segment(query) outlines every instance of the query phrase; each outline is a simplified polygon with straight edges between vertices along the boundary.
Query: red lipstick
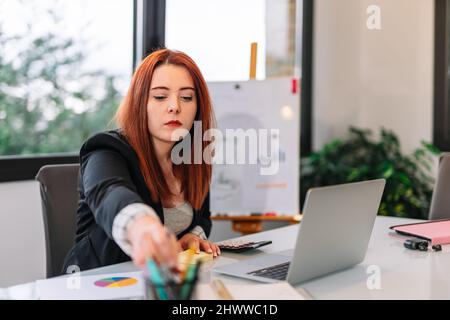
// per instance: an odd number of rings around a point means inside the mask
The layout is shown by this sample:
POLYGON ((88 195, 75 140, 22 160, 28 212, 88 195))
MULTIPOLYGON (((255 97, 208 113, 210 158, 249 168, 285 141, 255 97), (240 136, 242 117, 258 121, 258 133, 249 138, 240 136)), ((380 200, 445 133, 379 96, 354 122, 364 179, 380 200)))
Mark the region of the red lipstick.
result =
POLYGON ((167 122, 166 121, 165 125, 177 127, 181 126, 183 124, 180 121, 176 120, 171 120, 167 122))

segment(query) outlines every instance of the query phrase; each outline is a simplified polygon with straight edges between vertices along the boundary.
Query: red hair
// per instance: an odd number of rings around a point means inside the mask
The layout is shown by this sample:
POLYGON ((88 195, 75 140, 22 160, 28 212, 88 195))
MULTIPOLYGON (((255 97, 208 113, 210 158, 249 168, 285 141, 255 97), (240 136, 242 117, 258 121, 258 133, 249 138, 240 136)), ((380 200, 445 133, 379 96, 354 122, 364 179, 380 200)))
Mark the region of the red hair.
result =
MULTIPOLYGON (((202 122, 202 135, 215 124, 210 96, 206 83, 197 65, 189 56, 182 52, 166 49, 162 49, 152 53, 143 60, 133 75, 129 89, 116 114, 115 118, 124 135, 138 156, 141 171, 154 203, 174 196, 167 184, 157 159, 148 126, 147 105, 152 77, 155 70, 160 64, 172 64, 186 68, 193 80, 196 92, 197 104, 197 109, 195 120, 202 122)), ((199 210, 204 202, 210 187, 212 169, 210 164, 205 163, 195 164, 191 160, 191 164, 173 165, 175 176, 181 180, 181 187, 186 201, 190 203, 194 209, 199 210)), ((194 149, 193 129, 191 129, 191 155, 195 154, 194 149)), ((202 140, 202 154, 209 143, 202 140)))

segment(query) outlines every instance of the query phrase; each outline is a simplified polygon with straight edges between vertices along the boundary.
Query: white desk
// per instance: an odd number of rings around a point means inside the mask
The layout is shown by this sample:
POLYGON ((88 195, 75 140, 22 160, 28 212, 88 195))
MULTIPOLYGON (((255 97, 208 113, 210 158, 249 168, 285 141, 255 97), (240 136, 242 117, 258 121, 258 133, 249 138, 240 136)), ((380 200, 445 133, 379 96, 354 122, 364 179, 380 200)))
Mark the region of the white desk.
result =
MULTIPOLYGON (((303 283, 299 287, 306 289, 315 299, 450 299, 450 245, 444 246, 441 252, 430 251, 426 252, 413 251, 403 247, 403 238, 390 232, 389 226, 406 223, 410 223, 417 220, 383 217, 377 217, 376 222, 365 260, 360 264, 353 268, 303 283), (380 289, 369 289, 367 285, 368 278, 373 275, 366 272, 367 268, 372 265, 378 266, 380 273, 380 289)), ((241 238, 256 240, 272 240, 273 244, 252 252, 238 254, 224 253, 217 259, 204 265, 205 271, 201 278, 201 282, 209 282, 211 277, 211 268, 215 265, 221 265, 257 256, 264 253, 275 252, 293 248, 298 225, 294 225, 246 236, 241 238)), ((33 299, 37 298, 34 288, 34 283, 30 283, 10 288, 7 293, 11 298, 33 299)), ((130 261, 128 262, 83 272, 86 275, 134 271, 137 270, 130 261)), ((256 283, 249 280, 235 278, 218 274, 213 274, 214 277, 220 278, 226 283, 256 283)))

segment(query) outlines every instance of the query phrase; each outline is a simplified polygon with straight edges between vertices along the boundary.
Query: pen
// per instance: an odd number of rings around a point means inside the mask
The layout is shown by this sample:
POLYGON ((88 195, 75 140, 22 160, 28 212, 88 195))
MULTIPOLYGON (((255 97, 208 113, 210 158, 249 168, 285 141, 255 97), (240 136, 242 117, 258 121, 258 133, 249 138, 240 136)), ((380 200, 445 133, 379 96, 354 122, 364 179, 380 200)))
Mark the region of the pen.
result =
POLYGON ((179 283, 180 281, 180 276, 173 271, 170 267, 165 266, 161 266, 160 269, 161 269, 166 280, 170 281, 174 283, 179 283))
POLYGON ((174 290, 174 286, 178 283, 177 278, 175 275, 168 266, 162 265, 161 264, 160 269, 162 273, 165 285, 166 291, 170 300, 176 299, 176 294, 174 290))
POLYGON ((190 282, 191 284, 189 292, 188 297, 191 297, 192 295, 192 293, 198 278, 198 274, 200 270, 202 262, 201 260, 197 260, 195 266, 194 274, 190 282))
POLYGON ((186 274, 181 291, 181 298, 183 299, 187 299, 189 298, 193 288, 195 277, 198 271, 198 268, 199 262, 195 263, 197 264, 190 264, 188 265, 186 274))
POLYGON ((158 267, 154 261, 153 259, 149 258, 147 261, 147 266, 149 270, 151 281, 151 283, 152 281, 154 286, 156 286, 159 297, 162 300, 168 300, 167 294, 164 290, 164 281, 159 272, 158 267))
POLYGON ((233 296, 230 293, 221 280, 217 279, 214 279, 212 282, 212 286, 221 299, 226 300, 234 300, 233 296))

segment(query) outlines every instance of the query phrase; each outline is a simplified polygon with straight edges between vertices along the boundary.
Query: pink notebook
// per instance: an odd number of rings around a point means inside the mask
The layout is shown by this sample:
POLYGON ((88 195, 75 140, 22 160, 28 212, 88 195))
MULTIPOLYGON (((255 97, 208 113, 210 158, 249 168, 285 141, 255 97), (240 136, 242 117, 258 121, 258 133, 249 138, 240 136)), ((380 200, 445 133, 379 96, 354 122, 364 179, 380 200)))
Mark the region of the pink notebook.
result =
POLYGON ((443 220, 430 221, 419 223, 400 225, 389 227, 394 230, 400 234, 422 238, 431 241, 431 245, 440 244, 450 244, 450 219, 443 220))

